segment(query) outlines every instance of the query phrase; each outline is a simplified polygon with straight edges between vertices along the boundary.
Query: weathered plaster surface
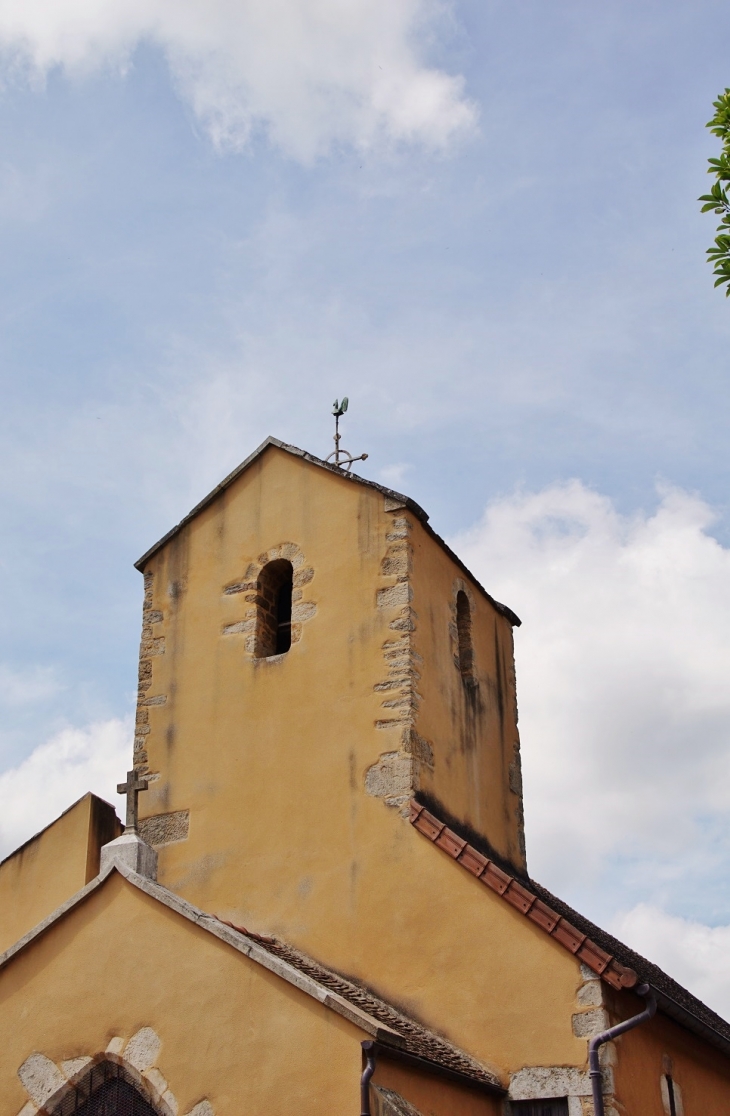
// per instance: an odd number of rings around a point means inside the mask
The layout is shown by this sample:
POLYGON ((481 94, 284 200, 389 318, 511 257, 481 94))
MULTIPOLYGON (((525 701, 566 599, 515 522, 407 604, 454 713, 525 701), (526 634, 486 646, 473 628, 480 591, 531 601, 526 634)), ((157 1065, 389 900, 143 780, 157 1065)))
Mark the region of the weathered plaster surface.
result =
MULTIPOLYGON (((402 1036, 345 999, 266 950, 251 939, 195 907, 177 895, 148 878, 138 875, 122 863, 114 862, 101 874, 0 956, 0 969, 34 940, 45 932, 75 906, 102 885, 112 871, 118 871, 131 884, 188 920, 196 924, 324 1005, 356 1025, 372 1037, 396 1046, 404 1045, 402 1036)), ((108 1053, 118 1053, 114 1038, 107 1048, 108 1053)))

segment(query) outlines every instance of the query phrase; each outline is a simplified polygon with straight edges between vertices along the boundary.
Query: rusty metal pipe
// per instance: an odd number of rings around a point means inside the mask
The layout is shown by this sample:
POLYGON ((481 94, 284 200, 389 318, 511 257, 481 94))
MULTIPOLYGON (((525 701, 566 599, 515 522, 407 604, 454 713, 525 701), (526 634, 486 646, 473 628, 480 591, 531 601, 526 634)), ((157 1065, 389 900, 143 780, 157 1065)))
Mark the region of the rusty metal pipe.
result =
POLYGON ((626 1032, 651 1019, 656 1012, 657 1004, 654 993, 648 984, 641 984, 634 989, 635 993, 645 999, 647 1006, 643 1012, 622 1022, 592 1038, 589 1044, 589 1074, 591 1081, 594 1112, 595 1116, 604 1116, 605 1112, 602 1087, 602 1073, 599 1061, 599 1047, 626 1032))
POLYGON ((375 1043, 369 1040, 361 1042, 362 1047, 367 1059, 367 1063, 361 1077, 360 1093, 361 1097, 361 1116, 371 1116, 370 1098, 369 1089, 370 1081, 375 1071, 376 1057, 376 1050, 375 1043))

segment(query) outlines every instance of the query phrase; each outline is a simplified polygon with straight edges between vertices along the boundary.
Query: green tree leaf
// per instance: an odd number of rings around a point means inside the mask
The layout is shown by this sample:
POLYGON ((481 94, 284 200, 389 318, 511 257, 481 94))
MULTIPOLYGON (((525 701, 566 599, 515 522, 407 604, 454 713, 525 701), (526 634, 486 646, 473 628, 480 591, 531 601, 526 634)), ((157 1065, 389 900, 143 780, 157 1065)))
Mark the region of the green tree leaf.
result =
POLYGON ((716 287, 727 284, 725 295, 730 297, 730 236, 722 231, 730 225, 730 201, 721 183, 730 182, 730 88, 726 88, 724 92, 713 104, 716 113, 707 124, 708 129, 722 141, 721 157, 708 159, 708 173, 714 175, 717 180, 712 186, 710 193, 702 196, 697 200, 703 203, 701 213, 712 211, 721 218, 714 245, 707 251, 708 262, 712 264, 716 287))

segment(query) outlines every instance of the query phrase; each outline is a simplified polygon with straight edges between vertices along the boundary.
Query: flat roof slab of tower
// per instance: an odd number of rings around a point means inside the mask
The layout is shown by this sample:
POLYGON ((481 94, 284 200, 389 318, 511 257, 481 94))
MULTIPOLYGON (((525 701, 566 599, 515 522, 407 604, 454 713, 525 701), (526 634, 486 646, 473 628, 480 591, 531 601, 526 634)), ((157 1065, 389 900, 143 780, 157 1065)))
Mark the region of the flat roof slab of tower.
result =
POLYGON ((396 1116, 497 1113, 585 1116, 594 1112, 587 1046, 604 1030, 657 1002, 657 1015, 601 1046, 600 1102, 606 1111, 637 1116, 722 1113, 730 1110, 730 1027, 671 979, 534 883, 527 873, 513 642, 516 614, 492 598, 434 531, 416 502, 270 438, 139 561, 144 591, 133 765, 141 783, 138 824, 123 829, 108 805, 89 795, 0 866, 0 1102, 5 1113, 99 1116, 133 1094, 141 1112, 197 1116, 327 1112, 396 1116))

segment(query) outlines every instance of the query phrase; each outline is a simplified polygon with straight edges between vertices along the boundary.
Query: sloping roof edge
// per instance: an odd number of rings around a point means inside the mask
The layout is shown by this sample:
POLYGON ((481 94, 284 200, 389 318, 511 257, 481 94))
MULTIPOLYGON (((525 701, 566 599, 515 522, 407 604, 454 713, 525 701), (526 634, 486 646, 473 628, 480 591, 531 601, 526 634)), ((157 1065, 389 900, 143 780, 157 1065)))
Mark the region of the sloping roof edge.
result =
POLYGON ((115 807, 104 799, 90 791, 87 791, 55 818, 12 851, 0 861, 0 868, 29 847, 34 842, 49 830, 87 797, 97 800, 107 806, 116 814, 115 807))
MULTIPOLYGON (((0 955, 0 971, 28 947, 102 886, 115 870, 131 885, 225 943, 350 1022, 394 1053, 408 1050, 407 1038, 375 1017, 277 955, 243 931, 201 910, 159 884, 136 873, 125 865, 115 861, 97 876, 0 955)), ((423 1058, 419 1060, 437 1069, 445 1068, 464 1083, 499 1096, 506 1096, 506 1091, 489 1071, 444 1040, 437 1040, 474 1066, 474 1073, 461 1072, 435 1059, 423 1058)), ((391 1007, 382 1000, 383 1008, 391 1007)))
POLYGON ((330 464, 295 446, 283 442, 269 435, 255 450, 217 485, 174 526, 134 563, 136 569, 142 573, 147 561, 152 557, 253 464, 270 447, 275 447, 325 470, 350 483, 356 483, 378 491, 394 502, 394 506, 407 508, 418 518, 426 531, 441 547, 491 604, 515 626, 521 626, 521 620, 509 607, 495 600, 442 538, 429 525, 429 516, 419 504, 409 497, 392 489, 330 464))
POLYGON ((730 1025, 655 965, 621 943, 530 879, 516 879, 474 847, 415 799, 410 803, 410 820, 414 828, 563 947, 576 956, 616 990, 630 989, 640 982, 648 983, 656 993, 659 1010, 730 1057, 730 1025))

